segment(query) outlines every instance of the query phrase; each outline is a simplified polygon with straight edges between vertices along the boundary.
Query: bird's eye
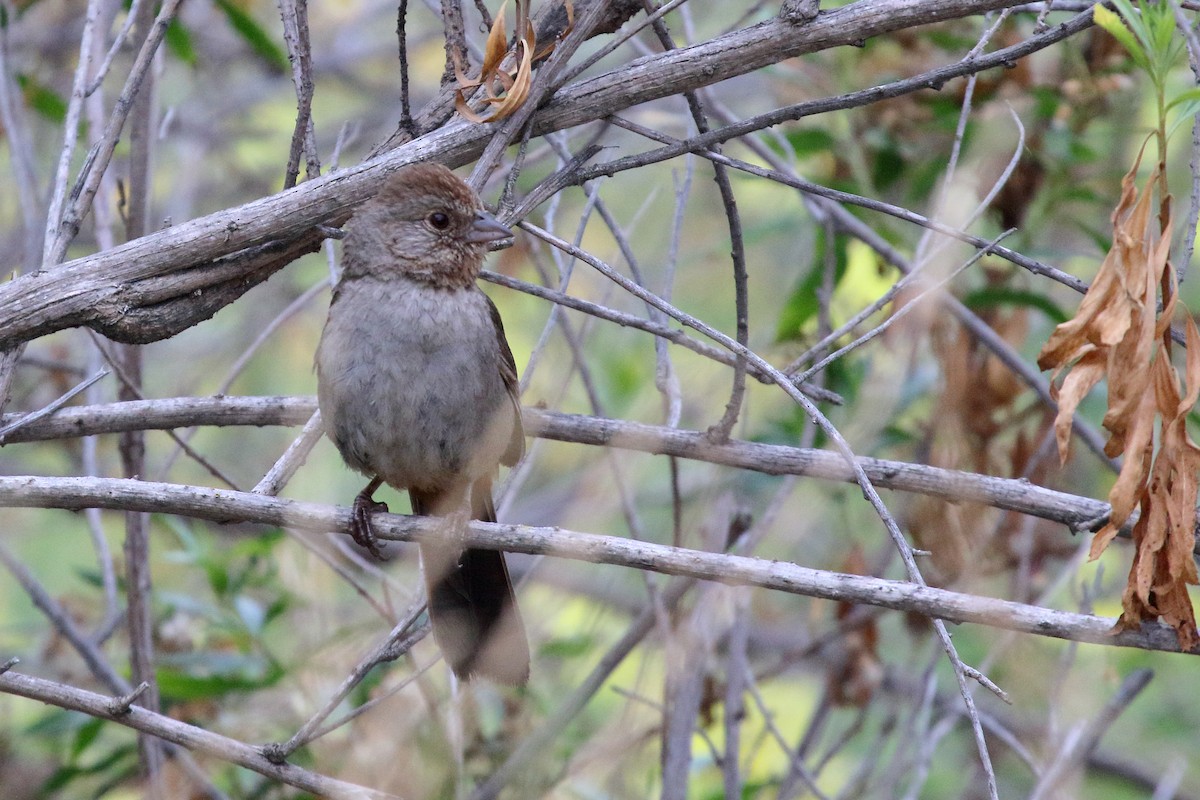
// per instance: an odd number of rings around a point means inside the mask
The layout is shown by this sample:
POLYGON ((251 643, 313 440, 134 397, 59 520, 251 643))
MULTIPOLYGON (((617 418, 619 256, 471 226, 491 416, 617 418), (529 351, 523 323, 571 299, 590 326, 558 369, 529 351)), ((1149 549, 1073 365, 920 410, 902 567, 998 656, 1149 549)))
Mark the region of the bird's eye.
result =
POLYGON ((449 215, 444 212, 438 211, 430 213, 427 219, 428 223, 437 230, 444 230, 448 228, 451 221, 449 215))

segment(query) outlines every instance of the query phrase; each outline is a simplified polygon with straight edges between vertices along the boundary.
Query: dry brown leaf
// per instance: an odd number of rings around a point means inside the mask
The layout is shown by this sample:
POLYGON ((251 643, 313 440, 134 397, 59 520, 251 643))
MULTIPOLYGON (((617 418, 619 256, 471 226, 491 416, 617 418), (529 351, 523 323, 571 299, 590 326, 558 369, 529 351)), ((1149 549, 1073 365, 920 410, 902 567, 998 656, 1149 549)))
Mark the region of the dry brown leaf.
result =
MULTIPOLYGON (((846 631, 826 649, 827 669, 827 684, 831 699, 835 705, 865 707, 884 678, 884 669, 878 654, 878 632, 874 619, 869 619, 860 625, 846 631)), ((861 548, 856 543, 842 564, 842 571, 850 574, 865 575, 869 574, 861 548)), ((857 607, 854 603, 839 602, 836 607, 836 618, 840 621, 847 620, 857 607)))
MULTIPOLYGON (((507 0, 501 4, 487 38, 481 74, 486 76, 498 69, 508 49, 507 44, 505 20, 505 12, 507 4, 507 0)), ((520 0, 518 0, 518 14, 521 6, 520 0)))
POLYGON ((1121 198, 1113 215, 1114 241, 1075 318, 1057 327, 1039 356, 1039 366, 1058 374, 1069 371, 1055 395, 1059 405, 1055 426, 1061 461, 1066 461, 1073 417, 1081 399, 1103 378, 1108 382, 1108 408, 1102 423, 1110 435, 1104 452, 1125 458, 1109 495, 1111 515, 1092 541, 1090 558, 1097 559, 1137 508, 1141 512, 1132 530, 1135 551, 1116 629, 1127 629, 1160 618, 1176 630, 1182 649, 1190 649, 1200 642, 1188 587, 1198 583, 1193 534, 1200 474, 1200 448, 1190 439, 1186 427, 1187 415, 1200 397, 1200 334, 1190 317, 1186 321, 1187 351, 1182 393, 1167 334, 1178 300, 1169 256, 1172 228, 1168 197, 1164 202, 1169 217, 1157 236, 1151 225, 1153 189, 1159 173, 1154 170, 1139 197, 1134 181, 1138 167, 1137 162, 1123 179, 1121 198), (1163 310, 1157 313, 1158 293, 1165 279, 1163 310))
POLYGON ((1186 417, 1200 395, 1200 335, 1190 317, 1185 323, 1188 347, 1185 371, 1186 394, 1181 396, 1177 372, 1165 357, 1156 358, 1154 366, 1154 396, 1162 421, 1160 449, 1150 477, 1146 500, 1142 504, 1143 515, 1132 531, 1136 549, 1128 583, 1123 598, 1123 612, 1117 628, 1136 628, 1144 621, 1160 617, 1177 630, 1182 648, 1190 649, 1198 643, 1196 622, 1187 587, 1199 583, 1193 553, 1197 476, 1200 472, 1200 448, 1190 438, 1186 429, 1186 417))
MULTIPOLYGON (((925 461, 933 466, 995 474, 1004 472, 1013 462, 1006 452, 1012 435, 1030 421, 1014 408, 1025 387, 973 335, 956 322, 943 316, 932 321, 928 336, 942 374, 942 385, 927 433, 925 461)), ((965 576, 985 574, 1007 566, 1011 549, 1005 546, 1005 535, 1015 528, 995 524, 1002 517, 994 508, 982 503, 950 503, 938 498, 920 496, 905 505, 904 520, 918 546, 931 552, 931 569, 925 574, 936 585, 944 585, 965 576)), ((1017 348, 1024 343, 1029 325, 1025 309, 986 309, 981 316, 999 336, 1017 348)))
MULTIPOLYGON (((532 64, 554 50, 556 40, 538 47, 534 28, 529 16, 527 0, 516 0, 515 43, 511 49, 508 44, 505 13, 507 4, 505 0, 497 13, 487 38, 483 62, 477 80, 467 77, 465 68, 454 54, 454 70, 459 87, 455 94, 455 108, 460 115, 475 123, 494 122, 512 115, 527 101, 532 81, 532 64), (490 107, 488 113, 478 113, 470 107, 466 91, 483 87, 485 96, 482 101, 490 107)), ((573 27, 573 7, 571 1, 565 2, 568 24, 562 35, 566 35, 573 27)))
POLYGON ((1054 369, 1052 380, 1065 370, 1072 369, 1058 391, 1059 413, 1055 425, 1061 462, 1065 463, 1068 454, 1071 421, 1079 401, 1100 379, 1109 377, 1110 416, 1106 416, 1105 425, 1121 445, 1132 410, 1149 388, 1148 369, 1156 300, 1156 279, 1145 244, 1149 225, 1154 174, 1148 181, 1148 188, 1139 198, 1135 182, 1138 163, 1123 177, 1121 198, 1112 216, 1114 231, 1113 244, 1074 318, 1057 326, 1040 353, 1037 363, 1041 369, 1054 369), (1139 336, 1126 336, 1134 327, 1139 336), (1120 369, 1137 364, 1136 369, 1120 369))

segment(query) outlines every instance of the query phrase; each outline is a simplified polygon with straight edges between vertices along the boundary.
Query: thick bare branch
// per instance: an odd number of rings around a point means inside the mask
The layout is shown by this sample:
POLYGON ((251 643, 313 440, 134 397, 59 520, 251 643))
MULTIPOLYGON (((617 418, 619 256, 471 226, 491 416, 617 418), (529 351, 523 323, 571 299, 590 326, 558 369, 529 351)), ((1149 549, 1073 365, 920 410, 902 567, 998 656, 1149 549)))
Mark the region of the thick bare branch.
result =
MULTIPOLYGON (((212 263, 229 256, 236 275, 205 283, 234 287, 221 300, 226 303, 296 257, 315 248, 320 241, 312 232, 320 224, 341 225, 355 205, 371 196, 383 176, 408 163, 435 160, 457 167, 480 155, 496 128, 459 121, 450 123, 382 156, 280 193, 181 224, 102 253, 71 261, 50 272, 25 276, 0 287, 0 345, 10 345, 70 326, 92 325, 125 341, 150 341, 151 336, 123 329, 118 324, 132 306, 151 305, 130 302, 129 292, 146 292, 162 275, 205 272, 212 263), (262 246, 266 252, 241 253, 262 246)), ((635 105, 725 80, 798 55, 861 42, 871 37, 916 25, 977 14, 1009 5, 1005 0, 863 0, 822 14, 804 27, 776 19, 677 50, 643 57, 619 68, 561 89, 534 117, 535 133, 542 134, 600 119, 635 105)), ((170 335, 215 313, 212 307, 194 318, 164 327, 154 335, 170 335)), ((155 303, 167 303, 194 291, 166 291, 158 287, 155 303)))
MULTIPOLYGON (((527 434, 535 437, 691 459, 775 475, 798 475, 842 482, 854 481, 853 474, 841 455, 829 451, 733 440, 723 444, 712 443, 704 433, 626 421, 554 412, 535 408, 524 408, 523 421, 527 434)), ((11 443, 39 441, 133 430, 170 429, 202 425, 229 426, 304 425, 317 409, 314 397, 206 397, 165 399, 65 408, 13 431, 6 440, 11 443)), ((1058 522, 1077 529, 1103 518, 1110 508, 1106 502, 1041 487, 1027 481, 1001 478, 916 464, 863 457, 858 460, 874 484, 884 488, 930 495, 958 502, 977 502, 1058 522)), ((0 416, 0 425, 21 418, 20 413, 0 416)))
MULTIPOLYGON (((1104 645, 1180 653, 1176 632, 1162 623, 1144 623, 1140 629, 1113 633, 1114 620, 956 592, 905 582, 816 570, 785 562, 692 550, 563 529, 472 522, 464 529, 462 545, 618 565, 736 585, 755 586, 799 595, 915 613, 950 622, 967 622, 1036 635, 1104 645)), ((89 507, 181 515, 218 522, 241 521, 319 531, 350 532, 351 509, 273 498, 249 493, 181 485, 119 479, 16 476, 0 478, 0 506, 80 509, 89 507)), ((372 519, 378 538, 395 541, 431 541, 445 533, 437 520, 377 513, 372 519)))

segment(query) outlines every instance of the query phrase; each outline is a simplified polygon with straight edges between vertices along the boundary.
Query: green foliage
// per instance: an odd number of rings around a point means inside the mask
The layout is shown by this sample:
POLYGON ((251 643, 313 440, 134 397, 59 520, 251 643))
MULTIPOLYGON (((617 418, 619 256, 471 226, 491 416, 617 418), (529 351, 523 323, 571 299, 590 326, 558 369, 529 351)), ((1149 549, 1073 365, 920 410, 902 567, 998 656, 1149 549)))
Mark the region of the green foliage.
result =
MULTIPOLYGON (((819 153, 833 150, 836 146, 836 140, 830 132, 824 129, 804 127, 787 131, 784 135, 794 154, 801 158, 819 153)), ((775 142, 768 139, 774 147, 775 142)))
POLYGON ((191 35, 181 21, 176 17, 166 29, 165 43, 171 53, 183 63, 193 67, 198 65, 198 56, 193 43, 191 35))
POLYGON ((131 735, 124 732, 112 737, 112 726, 106 721, 55 708, 48 710, 35 722, 25 729, 24 736, 31 740, 49 744, 63 754, 54 770, 46 777, 39 790, 40 797, 103 797, 107 790, 137 773, 138 765, 138 754, 131 735))
POLYGON ((583 633, 570 636, 556 636, 548 639, 538 646, 539 656, 550 658, 570 659, 579 657, 591 652, 596 645, 595 637, 583 633))
MULTIPOLYGON (((1200 109, 1200 91, 1194 88, 1185 91, 1171 98, 1167 98, 1167 80, 1172 69, 1178 62, 1185 46, 1177 33, 1174 5, 1165 2, 1149 3, 1139 0, 1136 8, 1127 0, 1111 0, 1119 15, 1098 4, 1093 8, 1093 16, 1097 24, 1119 41, 1140 69, 1148 75, 1155 89, 1157 117, 1157 138, 1160 162, 1165 163, 1169 135, 1183 122, 1193 117, 1200 109), (1168 114, 1175 109, 1180 111, 1174 123, 1168 125, 1168 114)), ((1163 194, 1166 194, 1167 177, 1164 173, 1160 178, 1163 194)))
MULTIPOLYGON (((827 244, 825 230, 819 230, 816 235, 816 246, 807 272, 789 295, 776 324, 776 342, 796 341, 806 335, 806 328, 819 309, 818 290, 823 281, 825 248, 827 244)), ((845 274, 848 262, 846 236, 834 236, 834 244, 836 261, 833 284, 837 284, 845 274)))
POLYGON ((973 310, 1010 306, 1032 308, 1043 312, 1055 324, 1065 322, 1069 316, 1045 294, 1037 292, 1001 286, 989 286, 971 292, 964 296, 963 303, 973 310))
POLYGON ((157 674, 164 699, 175 701, 209 699, 237 692, 247 692, 275 685, 288 671, 270 654, 264 639, 268 626, 287 612, 292 600, 279 586, 275 553, 284 536, 278 529, 256 537, 242 539, 231 546, 212 547, 210 537, 196 535, 189 526, 173 520, 169 523, 182 547, 170 554, 174 563, 191 567, 207 577, 211 598, 165 590, 158 595, 165 606, 163 616, 181 615, 181 619, 199 618, 205 621, 204 635, 193 637, 192 647, 181 652, 165 654, 157 674))
POLYGON ((289 69, 289 59, 284 51, 255 19, 231 0, 215 0, 215 4, 225 15, 232 28, 236 31, 269 70, 282 73, 289 69))
POLYGON ((1111 0, 1119 15, 1098 3, 1093 9, 1093 18, 1097 24, 1117 39, 1126 49, 1139 67, 1145 71, 1160 91, 1164 89, 1168 73, 1177 62, 1183 47, 1182 42, 1176 36, 1176 24, 1172 5, 1168 3, 1146 3, 1139 0, 1136 8, 1127 0, 1111 0))
POLYGON ((100 778, 101 782, 83 797, 103 798, 113 788, 137 774, 138 770, 138 751, 136 745, 126 744, 101 753, 96 759, 87 763, 81 763, 81 759, 73 759, 59 767, 46 781, 41 788, 42 797, 52 797, 85 778, 100 778))
POLYGON ((176 666, 164 665, 155 672, 163 700, 169 702, 180 702, 216 699, 235 693, 255 691, 276 685, 288 672, 283 665, 257 656, 208 651, 184 658, 176 657, 169 658, 176 666))
POLYGON ((24 74, 17 74, 16 78, 18 86, 22 92, 26 103, 30 108, 48 120, 54 123, 61 123, 66 120, 67 101, 54 91, 39 82, 31 76, 24 74))

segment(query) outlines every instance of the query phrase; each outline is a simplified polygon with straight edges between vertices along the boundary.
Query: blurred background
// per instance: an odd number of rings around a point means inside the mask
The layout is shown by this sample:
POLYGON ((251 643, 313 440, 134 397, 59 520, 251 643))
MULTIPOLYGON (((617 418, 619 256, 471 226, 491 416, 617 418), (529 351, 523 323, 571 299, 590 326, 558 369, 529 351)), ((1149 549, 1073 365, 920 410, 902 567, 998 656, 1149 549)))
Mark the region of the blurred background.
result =
MULTIPOLYGON (((953 675, 927 621, 888 612, 847 618, 852 609, 781 593, 705 584, 670 604, 670 578, 612 566, 510 555, 534 652, 532 680, 520 693, 480 684, 452 689, 432 638, 367 677, 340 710, 380 697, 379 705, 295 753, 297 765, 409 798, 465 797, 564 703, 646 609, 657 610, 646 634, 548 746, 511 781, 510 797, 635 798, 663 795, 664 702, 684 686, 698 688, 686 797, 813 797, 794 765, 801 762, 823 797, 987 797, 986 786, 953 675), (730 789, 729 751, 740 766, 730 789)), ((961 225, 987 240, 1016 227, 1005 245, 1088 281, 1106 253, 1120 183, 1154 122, 1145 78, 1114 39, 1095 28, 1007 68, 925 92, 787 123, 725 145, 726 154, 961 225), (997 196, 985 200, 1015 154, 1017 165, 997 196)), ((392 545, 387 563, 374 564, 340 538, 155 515, 150 521, 156 671, 166 714, 250 743, 287 740, 421 593, 415 547, 392 545)), ((527 459, 500 484, 500 519, 720 551, 744 533, 755 555, 816 568, 904 578, 893 543, 857 487, 563 442, 531 440, 527 459)), ((1028 796, 1052 762, 1138 668, 1152 667, 1155 677, 1051 797, 1200 797, 1200 773, 1188 768, 1200 715, 1188 657, 1059 642, 974 626, 951 626, 958 652, 1011 694, 1011 706, 977 690, 1002 797, 1028 796)), ((1028 480, 1103 499, 1114 475, 1079 443, 1065 467, 1046 445, 1053 414, 936 302, 937 296, 813 379, 843 402, 820 405, 858 454, 1028 480)), ((277 7, 258 0, 186 0, 157 57, 150 227, 172 225, 281 191, 297 105, 277 7)), ((687 155, 558 192, 528 219, 585 249, 730 336, 736 323, 729 228, 710 162, 687 155)), ((734 370, 679 346, 657 357, 654 338, 503 287, 485 286, 500 308, 521 375, 524 405, 703 431, 722 417, 734 370)), ((901 274, 877 249, 838 230, 797 190, 735 170, 730 174, 745 240, 751 348, 783 368, 893 285, 901 274)), ((1131 554, 1121 542, 1087 564, 1088 535, 995 509, 885 492, 935 586, 1116 617, 1131 554)), ((287 267, 206 322, 143 349, 145 397, 315 394, 313 359, 341 249, 333 243, 287 267)), ((395 131, 401 113, 395 3, 338 0, 310 5, 316 143, 326 171, 355 164, 395 131)), ((712 125, 900 79, 962 58, 996 20, 978 17, 916 29, 786 61, 704 90, 712 125)), ((0 695, 0 785, 6 798, 141 796, 133 732, 18 698, 0 695)), ((53 180, 86 6, 79 0, 33 0, 3 5, 3 75, 26 148, 0 131, 0 176, 31 165, 42 204, 53 180)), ((990 256, 950 277, 973 253, 890 216, 845 207, 906 260, 931 253, 927 270, 1031 364, 1054 325, 1074 314, 1080 295, 990 256)), ((84 513, 4 508, 2 544, 81 625, 109 633, 102 649, 127 676, 128 643, 106 596, 84 513)), ((0 660, 20 656, 21 670, 92 689, 96 680, 15 578, 0 574, 0 660)), ((38 410, 102 366, 86 333, 69 330, 34 340, 22 355, 6 411, 38 410)), ((557 288, 595 303, 644 317, 646 306, 591 269, 520 233, 513 247, 489 258, 492 271, 557 288)), ((248 491, 293 441, 298 428, 204 428, 177 432, 237 487, 248 491)), ((6 446, 0 453, 2 474, 120 476, 117 436, 6 446)), ((821 448, 829 443, 784 392, 751 379, 734 438, 821 448)), ((445 62, 438 9, 414 2, 406 15, 413 108, 435 95, 445 62)), ((774 5, 693 0, 664 17, 680 45, 772 18, 774 5)), ((346 506, 364 484, 323 440, 283 492, 284 497, 346 506)), ((68 258, 96 252, 122 213, 125 141, 68 258)), ((223 486, 163 432, 147 433, 146 479, 223 486)), ((30 263, 25 193, 0 191, 0 263, 6 272, 30 263)), ((562 153, 598 141, 603 161, 652 149, 655 143, 598 121, 555 136, 562 153)), ((231 798, 299 796, 257 774, 201 757, 213 784, 231 798)), ((625 117, 680 139, 695 134, 684 98, 678 95, 628 110, 625 117)), ((83 119, 85 133, 101 125, 134 56, 124 48, 83 119)), ((561 165, 560 151, 534 138, 516 186, 518 198, 561 165)), ((1172 138, 1170 186, 1186 207, 1190 124, 1172 138)), ((595 75, 662 47, 647 29, 584 73, 595 75)), ((1011 14, 992 34, 990 50, 1033 34, 1036 12, 1011 14)), ((123 516, 97 514, 121 576, 123 516)), ((74 403, 114 402, 117 383, 110 375, 74 403)), ((478 49, 486 37, 477 8, 466 4, 467 38, 478 49)), ((499 198, 515 149, 482 193, 489 204, 499 198)), ((1170 78, 1178 92, 1193 81, 1182 54, 1170 78)), ((1105 412, 1101 391, 1081 411, 1094 426, 1105 412)), ((407 498, 386 488, 377 497, 405 514, 407 498)), ((109 42, 128 12, 114 5, 109 42)), ((178 796, 204 796, 180 777, 178 796)), ((1182 300, 1195 308, 1195 286, 1185 282, 1182 300)))

